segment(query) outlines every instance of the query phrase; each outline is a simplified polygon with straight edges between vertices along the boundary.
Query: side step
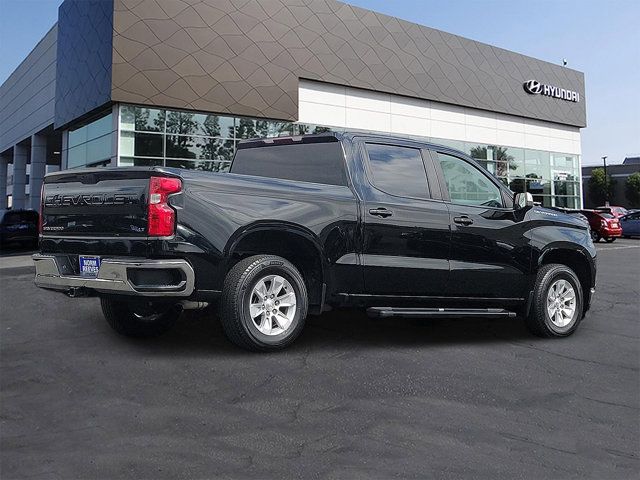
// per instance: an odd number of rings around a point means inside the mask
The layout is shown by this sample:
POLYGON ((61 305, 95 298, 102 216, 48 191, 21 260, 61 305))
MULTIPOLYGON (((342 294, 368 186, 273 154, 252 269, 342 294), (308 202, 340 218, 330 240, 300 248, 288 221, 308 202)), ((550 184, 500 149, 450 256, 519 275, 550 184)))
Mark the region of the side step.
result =
POLYGON ((385 307, 371 307, 367 309, 367 314, 371 317, 383 318, 394 317, 417 318, 511 318, 516 317, 516 313, 508 310, 497 308, 475 308, 465 309, 443 308, 407 308, 385 307))

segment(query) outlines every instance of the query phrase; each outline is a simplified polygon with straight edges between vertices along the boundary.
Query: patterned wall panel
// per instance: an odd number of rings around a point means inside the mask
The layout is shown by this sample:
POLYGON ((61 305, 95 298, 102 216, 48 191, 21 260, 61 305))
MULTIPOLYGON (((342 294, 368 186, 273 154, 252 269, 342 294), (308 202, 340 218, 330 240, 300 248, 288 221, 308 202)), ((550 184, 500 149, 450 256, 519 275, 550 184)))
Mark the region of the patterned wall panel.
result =
POLYGON ((114 18, 112 100, 117 101, 293 120, 297 117, 298 78, 303 78, 398 94, 579 126, 586 123, 583 73, 384 15, 330 0, 116 0, 114 18), (573 103, 553 98, 527 94, 523 89, 523 82, 532 79, 580 92, 581 103, 573 103))
POLYGON ((109 102, 111 98, 112 45, 113 25, 113 0, 66 0, 59 9, 56 85, 55 120, 56 129, 109 102))

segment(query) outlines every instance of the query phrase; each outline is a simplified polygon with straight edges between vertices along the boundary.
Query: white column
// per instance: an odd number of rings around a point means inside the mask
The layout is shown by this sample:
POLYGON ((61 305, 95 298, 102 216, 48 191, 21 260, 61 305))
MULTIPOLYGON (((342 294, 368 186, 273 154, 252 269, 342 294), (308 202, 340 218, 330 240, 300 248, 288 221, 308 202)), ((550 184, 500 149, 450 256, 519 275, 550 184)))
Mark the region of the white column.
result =
POLYGON ((0 158, 0 209, 7 209, 7 175, 8 155, 1 155, 0 158))
POLYGON ((25 203, 26 197, 25 193, 26 173, 26 167, 28 155, 26 146, 19 144, 15 144, 13 148, 13 179, 12 202, 12 209, 20 209, 25 208, 25 203))
POLYGON ((38 210, 40 205, 40 194, 42 184, 46 170, 47 136, 35 134, 31 138, 31 157, 30 161, 31 165, 30 170, 30 194, 29 198, 30 202, 29 208, 36 210, 38 210))

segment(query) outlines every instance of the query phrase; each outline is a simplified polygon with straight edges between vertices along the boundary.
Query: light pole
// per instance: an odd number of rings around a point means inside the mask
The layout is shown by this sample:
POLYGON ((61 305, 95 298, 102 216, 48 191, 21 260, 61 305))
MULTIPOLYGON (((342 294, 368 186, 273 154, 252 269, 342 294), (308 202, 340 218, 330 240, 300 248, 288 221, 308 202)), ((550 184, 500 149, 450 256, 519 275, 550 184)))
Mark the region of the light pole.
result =
POLYGON ((607 156, 602 156, 604 166, 605 184, 605 206, 609 207, 609 183, 607 173, 607 166, 606 162, 607 156))

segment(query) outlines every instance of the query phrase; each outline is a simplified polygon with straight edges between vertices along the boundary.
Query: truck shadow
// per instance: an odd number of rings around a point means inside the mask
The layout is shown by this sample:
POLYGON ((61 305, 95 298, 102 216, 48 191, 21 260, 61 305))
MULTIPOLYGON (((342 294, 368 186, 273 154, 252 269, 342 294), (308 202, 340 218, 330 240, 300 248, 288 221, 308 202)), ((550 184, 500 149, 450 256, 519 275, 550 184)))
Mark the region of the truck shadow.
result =
MULTIPOLYGON (((308 317, 304 332, 286 352, 318 350, 389 348, 407 347, 488 343, 497 343, 521 340, 531 341, 534 337, 528 332, 521 318, 489 320, 485 319, 371 319, 361 310, 340 310, 308 317)), ((173 353, 220 355, 244 355, 249 354, 229 342, 225 336, 218 318, 212 309, 185 312, 174 328, 166 334, 149 342, 148 348, 156 354, 173 353)))

